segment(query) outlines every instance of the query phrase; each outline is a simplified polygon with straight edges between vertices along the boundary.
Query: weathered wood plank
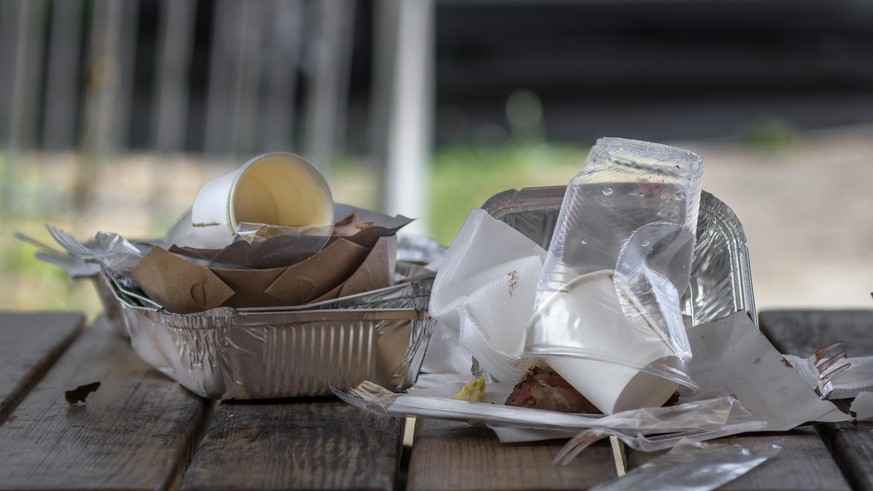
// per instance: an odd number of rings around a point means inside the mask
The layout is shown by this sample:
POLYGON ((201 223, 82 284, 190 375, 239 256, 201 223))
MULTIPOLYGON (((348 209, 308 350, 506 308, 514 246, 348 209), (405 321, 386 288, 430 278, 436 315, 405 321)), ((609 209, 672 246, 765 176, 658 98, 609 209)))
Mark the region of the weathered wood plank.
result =
MULTIPOLYGON (((783 352, 801 355, 809 355, 819 348, 840 341, 844 342, 850 356, 867 356, 873 354, 873 310, 828 311, 802 310, 762 312, 759 317, 761 329, 774 345, 783 352)), ((845 423, 817 425, 817 429, 852 488, 873 490, 873 467, 869 466, 873 458, 873 424, 867 423, 856 425, 845 423)))
POLYGON ((403 419, 377 416, 332 399, 255 403, 223 403, 217 408, 198 451, 182 482, 182 490, 239 489, 243 490, 298 489, 335 489, 386 490, 393 489, 397 476, 400 457, 403 419))
POLYGON ((80 332, 84 324, 84 315, 77 313, 0 313, 0 424, 4 421, 25 396, 80 332))
POLYGON ((0 489, 165 489, 176 484, 197 440, 207 409, 207 402, 191 394, 138 359, 125 339, 116 334, 105 319, 100 319, 79 337, 0 428, 0 489), (72 406, 65 399, 65 391, 99 381, 100 388, 89 395, 84 404, 72 406))
MULTIPOLYGON (((749 434, 719 439, 718 443, 737 444, 747 447, 770 442, 779 442, 782 448, 778 455, 744 475, 718 489, 738 491, 783 490, 846 490, 851 489, 823 442, 811 426, 804 426, 788 432, 776 433, 749 434)), ((661 455, 667 451, 649 453, 639 452, 628 452, 629 468, 633 469, 661 455)))
POLYGON ((484 490, 497 489, 512 490, 535 489, 586 489, 598 483, 615 477, 615 470, 608 443, 600 442, 587 449, 567 466, 556 465, 551 462, 565 441, 555 441, 519 444, 501 444, 490 429, 473 427, 463 423, 435 420, 418 420, 416 427, 408 477, 408 490, 484 490))
POLYGON ((788 432, 769 434, 749 434, 724 439, 725 442, 738 444, 749 447, 763 443, 778 442, 782 448, 777 456, 723 487, 726 490, 742 491, 761 490, 846 490, 851 489, 839 468, 832 458, 829 451, 812 426, 803 426, 788 432))
POLYGON ((850 423, 819 425, 819 433, 833 453, 833 458, 842 470, 853 489, 873 490, 873 449, 873 423, 864 423, 856 426, 850 423))
POLYGON ((761 330, 782 353, 804 356, 810 355, 818 349, 842 340, 848 349, 849 356, 862 356, 873 355, 873 310, 787 310, 763 312, 758 316, 761 330))

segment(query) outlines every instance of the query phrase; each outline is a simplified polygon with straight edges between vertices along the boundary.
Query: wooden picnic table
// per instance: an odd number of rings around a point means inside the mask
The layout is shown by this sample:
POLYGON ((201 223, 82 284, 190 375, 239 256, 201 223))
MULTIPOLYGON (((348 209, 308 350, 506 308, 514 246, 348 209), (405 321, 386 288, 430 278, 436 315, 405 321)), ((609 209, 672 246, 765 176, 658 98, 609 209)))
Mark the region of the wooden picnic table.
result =
MULTIPOLYGON (((74 313, 0 313, 0 489, 412 489, 416 490, 553 489, 584 489, 614 477, 615 470, 608 442, 600 442, 565 467, 551 464, 563 441, 501 445, 491 431, 460 423, 430 420, 417 420, 412 447, 403 447, 404 420, 373 415, 330 398, 253 402, 214 402, 199 398, 139 360, 123 337, 102 316, 87 328, 84 316, 74 313), (96 382, 101 384, 79 404, 67 403, 67 391, 96 382)), ((811 489, 873 489, 873 424, 810 424, 788 432, 735 436, 727 440, 747 444, 780 439, 783 449, 779 455, 723 488, 737 490, 811 489)), ((834 341, 844 340, 852 356, 873 355, 873 311, 773 311, 760 314, 761 329, 782 352, 805 356, 834 341)), ((631 451, 628 456, 630 469, 657 456, 631 451)))

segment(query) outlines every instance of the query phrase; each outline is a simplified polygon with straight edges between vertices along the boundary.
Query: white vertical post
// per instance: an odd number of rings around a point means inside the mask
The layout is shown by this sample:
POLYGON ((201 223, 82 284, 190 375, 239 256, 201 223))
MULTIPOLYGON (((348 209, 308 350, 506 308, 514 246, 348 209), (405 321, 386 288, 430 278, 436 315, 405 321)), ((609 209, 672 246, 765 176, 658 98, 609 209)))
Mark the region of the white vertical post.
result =
POLYGON ((399 213, 418 219, 409 226, 407 232, 427 233, 428 171, 432 135, 433 103, 434 25, 435 5, 433 0, 398 1, 398 29, 390 108, 388 135, 386 186, 387 197, 386 212, 393 214, 399 213))

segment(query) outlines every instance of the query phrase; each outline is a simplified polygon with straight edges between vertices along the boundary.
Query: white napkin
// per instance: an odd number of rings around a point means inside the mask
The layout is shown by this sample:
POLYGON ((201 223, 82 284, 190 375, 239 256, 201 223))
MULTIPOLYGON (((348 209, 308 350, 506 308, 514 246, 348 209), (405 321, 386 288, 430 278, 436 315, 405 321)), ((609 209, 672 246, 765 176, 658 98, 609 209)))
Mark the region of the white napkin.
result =
MULTIPOLYGON (((504 382, 514 382, 522 379, 530 363, 519 356, 524 344, 524 334, 534 312, 534 296, 546 251, 510 226, 493 218, 483 210, 474 208, 442 260, 432 289, 429 311, 437 321, 437 330, 446 333, 449 343, 456 338, 460 345, 476 358, 487 373, 504 382)), ((425 359, 424 369, 431 371, 440 360, 425 359)), ((436 336, 437 342, 447 342, 436 336)))
POLYGON ((873 392, 862 392, 857 394, 849 409, 854 412, 858 421, 873 421, 873 392))
MULTIPOLYGON (((841 412, 833 403, 819 399, 815 392, 795 369, 783 362, 784 358, 760 332, 745 312, 738 312, 727 317, 686 329, 694 355, 691 367, 691 376, 699 385, 703 394, 733 394, 751 414, 753 419, 767 421, 767 431, 785 431, 807 422, 834 422, 850 420, 849 416, 841 412)), ((679 402, 685 402, 684 394, 679 402)))

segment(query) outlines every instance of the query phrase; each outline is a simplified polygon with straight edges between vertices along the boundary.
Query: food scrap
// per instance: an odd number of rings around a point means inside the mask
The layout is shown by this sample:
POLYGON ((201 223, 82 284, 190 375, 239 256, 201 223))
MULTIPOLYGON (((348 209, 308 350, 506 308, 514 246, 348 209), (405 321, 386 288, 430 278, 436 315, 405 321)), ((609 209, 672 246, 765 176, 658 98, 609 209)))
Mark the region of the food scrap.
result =
POLYGON ((462 400, 474 402, 482 402, 485 394, 486 383, 483 377, 479 377, 468 383, 456 394, 452 398, 456 400, 462 400))
POLYGON ((548 367, 535 366, 527 374, 524 380, 517 384, 506 401, 504 405, 573 413, 600 414, 599 410, 564 379, 548 367))

